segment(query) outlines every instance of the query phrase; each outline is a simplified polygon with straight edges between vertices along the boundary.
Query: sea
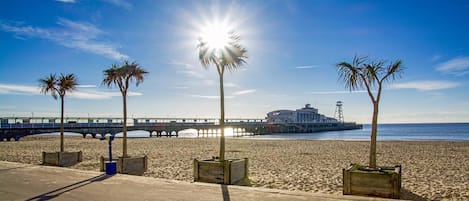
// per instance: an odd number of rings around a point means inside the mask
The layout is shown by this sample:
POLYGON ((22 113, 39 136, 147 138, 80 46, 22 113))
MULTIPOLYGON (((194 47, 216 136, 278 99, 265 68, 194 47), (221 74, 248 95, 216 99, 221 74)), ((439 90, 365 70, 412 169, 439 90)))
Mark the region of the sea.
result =
MULTIPOLYGON (((469 141, 469 123, 421 123, 417 124, 379 124, 377 139, 379 141, 469 141)), ((323 140, 339 140, 362 141, 366 141, 370 140, 371 126, 370 124, 364 124, 363 129, 339 131, 333 131, 309 133, 285 133, 237 137, 237 138, 256 139, 300 139, 323 140)), ((196 130, 191 129, 189 130, 182 131, 178 134, 180 138, 197 138, 196 130)), ((149 133, 145 131, 128 131, 128 137, 144 138, 149 137, 149 133)), ((122 137, 121 132, 115 136, 118 137, 122 137)), ((230 132, 225 131, 228 138, 230 132)), ((69 133, 66 135, 73 135, 73 133, 69 133)))
MULTIPOLYGON (((378 141, 469 141, 469 123, 427 123, 423 124, 379 124, 377 138, 378 141)), ((350 140, 363 141, 370 140, 371 130, 371 124, 364 124, 363 129, 340 131, 333 131, 313 133, 295 133, 277 134, 265 135, 249 136, 249 138, 274 139, 303 139, 326 140, 350 140)))

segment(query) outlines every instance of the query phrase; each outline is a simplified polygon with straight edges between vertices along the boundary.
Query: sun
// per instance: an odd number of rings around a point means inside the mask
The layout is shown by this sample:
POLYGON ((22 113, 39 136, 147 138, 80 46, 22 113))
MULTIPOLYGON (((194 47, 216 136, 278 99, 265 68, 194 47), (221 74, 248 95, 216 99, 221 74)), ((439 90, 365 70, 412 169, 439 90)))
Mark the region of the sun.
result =
POLYGON ((225 48, 230 42, 230 33, 232 30, 230 26, 226 23, 220 22, 215 22, 206 23, 199 36, 202 41, 206 43, 209 48, 215 50, 221 50, 225 48))

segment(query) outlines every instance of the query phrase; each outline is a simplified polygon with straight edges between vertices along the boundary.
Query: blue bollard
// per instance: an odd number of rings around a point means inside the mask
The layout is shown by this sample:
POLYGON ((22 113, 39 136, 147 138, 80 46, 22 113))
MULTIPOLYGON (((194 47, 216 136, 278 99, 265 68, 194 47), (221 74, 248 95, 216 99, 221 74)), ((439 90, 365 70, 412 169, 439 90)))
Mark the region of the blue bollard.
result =
POLYGON ((114 136, 113 135, 104 137, 104 135, 100 140, 108 139, 109 155, 109 161, 107 162, 105 162, 105 171, 107 175, 113 175, 117 173, 117 164, 116 162, 112 160, 112 141, 114 140, 114 136))
POLYGON ((117 173, 117 165, 116 161, 107 161, 109 162, 105 162, 105 171, 107 175, 113 175, 117 173))

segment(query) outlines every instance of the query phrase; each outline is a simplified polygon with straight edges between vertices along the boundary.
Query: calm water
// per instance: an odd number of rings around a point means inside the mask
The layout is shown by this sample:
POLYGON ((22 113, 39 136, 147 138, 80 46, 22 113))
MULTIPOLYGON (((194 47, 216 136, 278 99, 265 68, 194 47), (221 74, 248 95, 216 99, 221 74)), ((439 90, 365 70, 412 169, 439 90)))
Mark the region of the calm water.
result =
MULTIPOLYGON (((378 127, 378 140, 385 141, 393 140, 412 141, 422 141, 426 140, 445 141, 469 141, 469 123, 440 123, 436 124, 380 124, 378 127)), ((250 136, 250 138, 289 139, 306 139, 329 140, 370 140, 371 125, 364 125, 362 130, 337 131, 314 133, 288 134, 280 134, 256 136, 250 136)))
MULTIPOLYGON (((433 141, 469 141, 469 123, 440 123, 436 124, 380 124, 378 128, 378 140, 385 141, 433 141)), ((314 133, 291 133, 266 135, 246 136, 243 138, 264 139, 304 139, 327 140, 370 140, 370 132, 371 128, 370 125, 364 125, 362 130, 335 131, 314 133)), ((128 137, 149 137, 149 133, 145 131, 128 131, 128 137)), ((180 132, 179 137, 193 138, 198 136, 195 130, 186 130, 180 132)), ((116 137, 122 137, 121 132, 116 137)), ((67 135, 74 135, 71 133, 67 133, 67 135)))

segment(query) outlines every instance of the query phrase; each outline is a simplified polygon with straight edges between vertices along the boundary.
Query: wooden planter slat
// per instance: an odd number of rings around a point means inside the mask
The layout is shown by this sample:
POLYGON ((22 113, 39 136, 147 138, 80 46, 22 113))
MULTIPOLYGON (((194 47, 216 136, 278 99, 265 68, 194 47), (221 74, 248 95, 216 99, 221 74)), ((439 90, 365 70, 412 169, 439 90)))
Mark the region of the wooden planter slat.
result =
MULTIPOLYGON (((148 159, 147 155, 142 157, 130 157, 124 158, 120 157, 116 159, 114 157, 113 160, 117 162, 117 172, 120 173, 134 175, 143 175, 146 170, 147 172, 148 166, 148 159)), ((103 172, 105 171, 105 161, 109 161, 109 159, 110 158, 101 156, 100 159, 100 171, 103 172)))
POLYGON ((78 152, 42 152, 42 164, 44 165, 48 165, 66 167, 74 165, 82 161, 82 152, 80 151, 78 152))
POLYGON ((393 184, 392 181, 393 179, 391 175, 382 174, 376 173, 355 173, 351 174, 351 181, 350 181, 353 186, 370 186, 378 188, 392 188, 393 184))
POLYGON ((401 166, 397 166, 393 167, 394 171, 395 172, 389 173, 374 171, 367 172, 363 171, 355 171, 351 169, 353 165, 348 168, 343 170, 343 194, 348 195, 370 195, 389 198, 400 198, 401 178, 401 166))
POLYGON ((42 164, 45 165, 53 165, 58 166, 59 162, 59 159, 58 152, 46 153, 48 152, 42 152, 42 164))
POLYGON ((247 172, 248 164, 248 158, 244 159, 237 159, 221 161, 212 160, 200 160, 194 159, 194 181, 203 182, 225 184, 234 184, 238 182, 247 178, 248 170, 247 172))
POLYGON ((230 167, 231 176, 230 181, 234 181, 242 179, 246 177, 247 177, 247 173, 248 169, 247 168, 247 164, 248 160, 239 160, 231 162, 231 168, 230 167), (235 170, 245 170, 243 171, 232 171, 231 169, 235 170))

